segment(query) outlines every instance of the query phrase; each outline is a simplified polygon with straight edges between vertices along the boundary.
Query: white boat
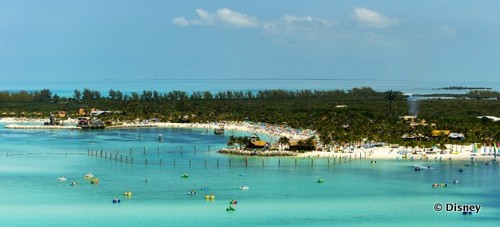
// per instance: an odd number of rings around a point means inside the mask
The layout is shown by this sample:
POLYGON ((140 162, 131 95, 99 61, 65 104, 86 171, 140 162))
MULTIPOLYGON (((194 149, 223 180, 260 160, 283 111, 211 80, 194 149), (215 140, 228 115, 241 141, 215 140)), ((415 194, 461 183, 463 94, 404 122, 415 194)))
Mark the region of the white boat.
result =
POLYGON ((60 177, 57 179, 61 182, 65 181, 68 179, 63 176, 61 177, 60 177))
POLYGON ((88 173, 83 177, 88 178, 92 178, 95 176, 91 173, 88 173))
POLYGON ((247 186, 240 186, 240 190, 248 190, 251 189, 247 186))

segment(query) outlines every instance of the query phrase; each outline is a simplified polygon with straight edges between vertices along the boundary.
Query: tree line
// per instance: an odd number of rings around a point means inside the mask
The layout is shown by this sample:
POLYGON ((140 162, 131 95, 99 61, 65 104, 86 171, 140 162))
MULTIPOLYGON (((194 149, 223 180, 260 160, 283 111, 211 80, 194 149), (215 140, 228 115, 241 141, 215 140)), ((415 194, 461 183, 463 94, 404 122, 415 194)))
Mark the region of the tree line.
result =
POLYGON ((112 120, 122 121, 140 119, 156 119, 164 121, 181 122, 244 121, 262 122, 300 128, 306 128, 318 131, 322 140, 326 143, 351 143, 363 140, 414 144, 426 141, 402 140, 401 135, 423 135, 429 137, 433 129, 444 129, 466 134, 466 142, 492 141, 500 139, 500 122, 494 122, 487 118, 478 118, 478 116, 500 116, 500 100, 491 98, 496 94, 492 91, 487 92, 489 99, 477 98, 477 93, 466 94, 456 99, 424 99, 418 101, 418 118, 426 120, 429 124, 412 127, 399 116, 409 115, 408 100, 400 91, 392 91, 378 92, 366 87, 347 90, 298 90, 224 91, 217 92, 201 91, 189 93, 177 90, 164 93, 152 90, 126 93, 118 90, 110 89, 106 95, 92 89, 74 90, 72 97, 60 97, 47 89, 32 92, 24 91, 11 92, 5 91, 0 92, 0 112, 42 112, 46 118, 51 111, 67 111, 74 117, 79 108, 121 111, 121 114, 104 116, 112 120), (429 123, 435 123, 434 127, 429 123))

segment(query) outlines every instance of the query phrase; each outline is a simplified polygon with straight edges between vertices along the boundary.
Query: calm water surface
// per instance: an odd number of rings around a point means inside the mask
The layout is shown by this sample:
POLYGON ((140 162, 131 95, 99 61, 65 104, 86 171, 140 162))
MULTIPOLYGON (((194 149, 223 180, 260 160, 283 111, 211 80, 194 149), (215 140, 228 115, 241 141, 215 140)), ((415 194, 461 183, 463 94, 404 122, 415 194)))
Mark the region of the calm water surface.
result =
POLYGON ((364 159, 340 164, 332 159, 269 158, 251 157, 247 159, 221 155, 215 152, 225 144, 229 135, 217 136, 207 131, 196 129, 146 129, 91 131, 49 130, 45 131, 7 130, 0 124, 0 220, 0 226, 22 225, 51 226, 86 226, 90 225, 105 226, 260 226, 264 225, 281 226, 310 226, 361 225, 370 226, 395 225, 421 225, 468 226, 473 225, 496 226, 500 220, 500 185, 498 164, 478 162, 466 167, 466 161, 442 161, 398 160, 378 161, 375 165, 364 159), (481 213, 463 216, 461 212, 435 212, 433 206, 437 203, 482 204, 481 213), (82 177, 89 171, 101 179, 99 185, 93 185, 82 177), (413 171, 413 165, 432 165, 435 169, 417 172, 413 171), (225 212, 231 199, 239 200, 234 212, 225 212), (448 182, 447 188, 431 188, 432 183, 448 182), (215 201, 206 201, 204 196, 214 192, 215 201), (124 191, 132 191, 134 195, 130 199, 123 196, 124 191), (192 189, 197 190, 197 196, 185 195, 192 189), (112 198, 121 198, 121 204, 112 204, 112 198), (67 177, 68 181, 60 182, 56 179, 61 176, 67 177), (250 186, 250 190, 239 190, 242 185, 250 186), (124 158, 134 159, 134 163, 125 163, 124 158), (76 181, 80 184, 75 187, 70 186, 71 181, 76 181), (163 135, 164 141, 158 141, 158 133, 163 135), (187 179, 179 177, 185 173, 190 174, 187 179), (459 179, 459 184, 449 183, 454 179, 459 179), (315 183, 320 178, 324 179, 324 183, 315 183), (150 182, 142 182, 147 177, 150 182), (199 190, 206 186, 209 190, 199 190), (121 157, 122 161, 112 160, 121 157))

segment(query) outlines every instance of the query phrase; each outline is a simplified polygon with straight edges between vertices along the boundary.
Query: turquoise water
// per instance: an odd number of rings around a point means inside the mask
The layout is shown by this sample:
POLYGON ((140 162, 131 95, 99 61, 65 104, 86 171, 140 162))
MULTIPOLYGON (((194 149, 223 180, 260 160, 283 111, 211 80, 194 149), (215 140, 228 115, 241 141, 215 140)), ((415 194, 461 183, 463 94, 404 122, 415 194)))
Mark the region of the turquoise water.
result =
POLYGON ((465 226, 476 225, 495 226, 500 220, 500 185, 498 165, 478 162, 466 167, 464 161, 379 160, 375 165, 368 160, 351 160, 340 164, 332 159, 270 158, 251 157, 245 158, 220 155, 214 151, 224 146, 228 136, 217 136, 207 131, 195 129, 143 129, 92 131, 49 130, 45 131, 7 130, 0 124, 0 226, 20 225, 25 226, 90 226, 260 226, 306 226, 359 225, 371 226, 392 225, 444 225, 465 226), (464 215, 460 212, 435 212, 433 206, 437 203, 482 204, 479 214, 464 215), (93 185, 82 177, 89 171, 101 179, 99 185, 93 185), (434 169, 415 172, 412 165, 432 165, 434 169), (239 200, 234 212, 226 212, 231 199, 239 200), (431 188, 432 183, 448 182, 448 188, 431 188), (214 192, 215 201, 206 201, 204 196, 214 192), (134 195, 130 199, 123 196, 124 191, 132 191, 134 195), (186 195, 191 189, 197 189, 197 196, 186 195), (121 204, 112 204, 112 198, 121 198, 121 204), (56 179, 63 175, 69 180, 61 183, 56 179), (242 185, 250 186, 250 190, 239 190, 242 185), (70 186, 71 181, 76 181, 80 184, 75 187, 70 186), (164 141, 158 141, 158 134, 163 134, 164 141), (190 174, 188 179, 179 177, 185 173, 190 174), (459 179, 459 184, 451 184, 452 179, 459 179), (315 183, 318 178, 324 179, 324 183, 315 183), (206 185, 210 190, 198 190, 206 185), (123 161, 113 160, 121 155, 123 161), (150 182, 142 182, 147 177, 150 182))

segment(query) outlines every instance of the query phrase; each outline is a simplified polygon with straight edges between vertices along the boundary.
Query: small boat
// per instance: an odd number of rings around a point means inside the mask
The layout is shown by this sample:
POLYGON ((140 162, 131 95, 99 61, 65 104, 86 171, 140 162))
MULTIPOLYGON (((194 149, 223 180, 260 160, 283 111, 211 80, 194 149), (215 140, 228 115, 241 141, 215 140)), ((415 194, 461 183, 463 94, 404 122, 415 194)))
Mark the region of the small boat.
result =
POLYGON ((247 186, 240 186, 240 188, 238 189, 243 190, 247 190, 251 189, 247 186))
POLYGON ((181 178, 187 178, 190 176, 186 173, 185 172, 182 176, 181 174, 181 178))
POLYGON ((57 179, 61 182, 63 182, 67 180, 67 177, 66 179, 63 175, 62 177, 60 177, 57 179))
POLYGON ((238 203, 236 199, 235 201, 234 199, 228 202, 230 203, 228 204, 235 205, 238 203))
POLYGON ((226 211, 235 211, 235 210, 232 206, 228 206, 230 207, 226 208, 226 211))
POLYGON ((124 192, 124 196, 127 197, 131 197, 132 196, 132 192, 130 191, 126 191, 128 192, 124 192))
POLYGON ((78 183, 77 182, 73 182, 69 185, 73 186, 77 186, 78 183))
POLYGON ((215 198, 214 194, 209 194, 211 195, 206 195, 205 198, 207 200, 214 200, 215 198))
POLYGON ((95 176, 91 173, 87 173, 88 174, 84 175, 84 178, 89 179, 94 177, 95 176))
POLYGON ((114 198, 112 202, 115 203, 120 203, 121 202, 119 198, 114 198))
POLYGON ((219 135, 224 134, 224 128, 216 128, 218 129, 214 129, 214 134, 219 135))
POLYGON ((148 182, 151 181, 147 178, 146 178, 142 181, 144 182, 148 182))
POLYGON ((93 184, 99 184, 99 178, 94 177, 92 178, 91 179, 90 183, 93 184))
POLYGON ((196 190, 192 190, 188 192, 187 195, 196 195, 196 190))
POLYGON ((320 179, 317 180, 317 183, 324 183, 324 180, 320 178, 320 179))
POLYGON ((206 186, 203 187, 198 190, 208 190, 210 189, 206 186))

